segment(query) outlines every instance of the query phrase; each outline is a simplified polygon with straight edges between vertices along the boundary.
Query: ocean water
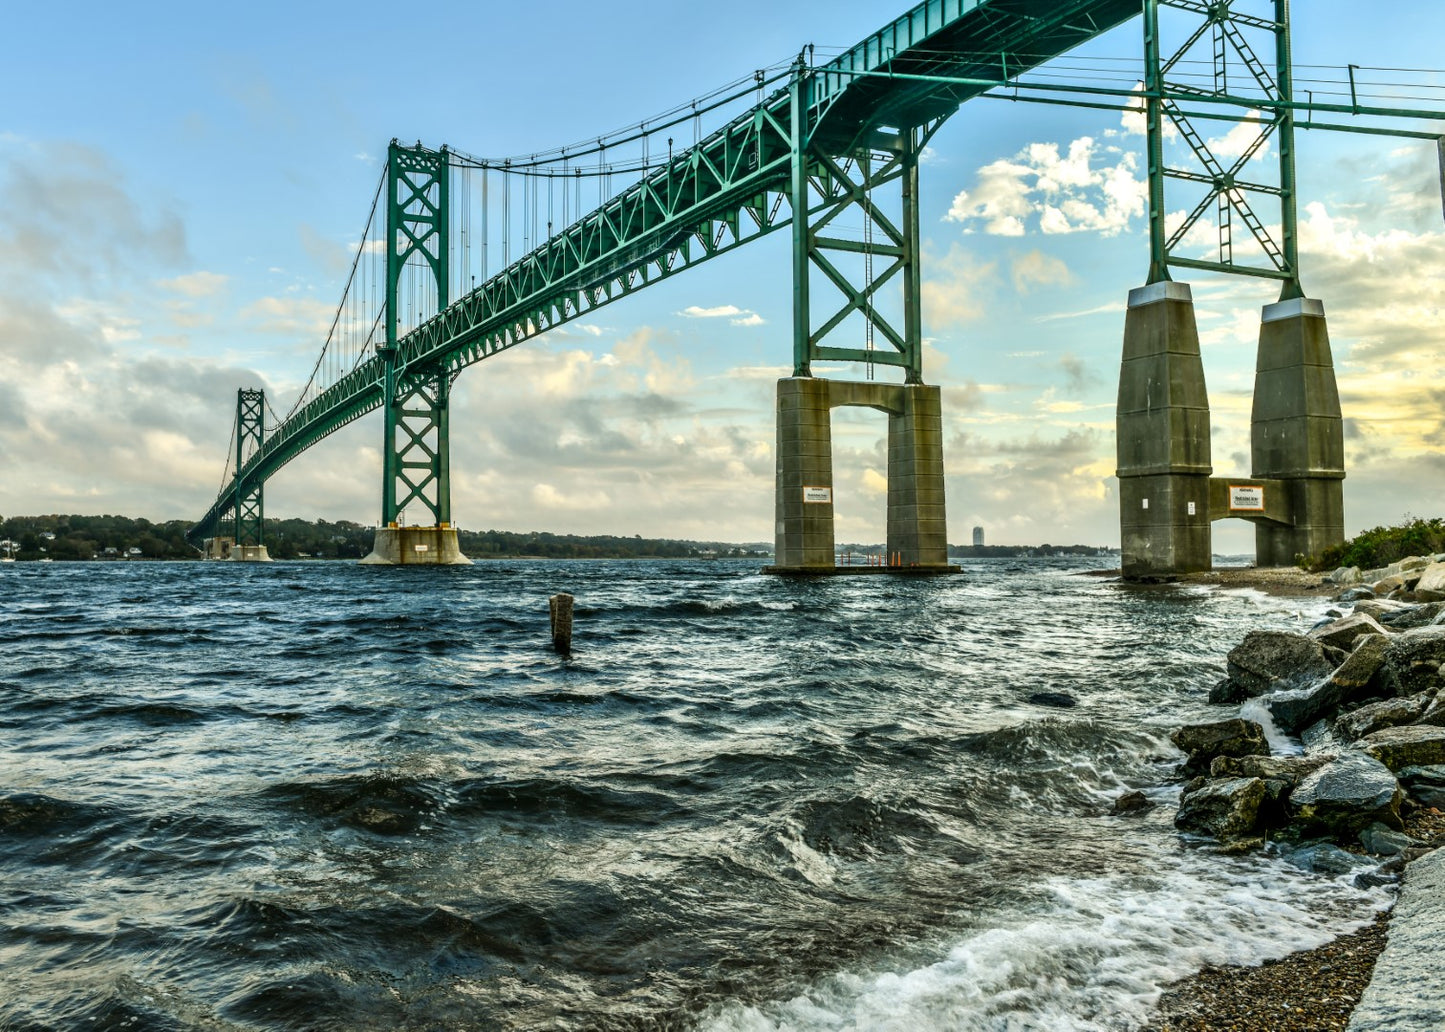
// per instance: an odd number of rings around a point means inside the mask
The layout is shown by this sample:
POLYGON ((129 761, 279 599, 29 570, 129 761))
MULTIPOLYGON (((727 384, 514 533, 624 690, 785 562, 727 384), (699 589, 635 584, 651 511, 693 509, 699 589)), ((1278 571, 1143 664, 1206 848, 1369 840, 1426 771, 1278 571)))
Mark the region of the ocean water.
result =
POLYGON ((1254 962, 1321 943, 1368 920, 1387 897, 1296 868, 1281 854, 1228 857, 1174 833, 1173 728, 1220 715, 1204 702, 1228 649, 1250 628, 1308 628, 1328 603, 1191 587, 1135 588, 1080 573, 1103 560, 971 561, 959 577, 925 580, 861 577, 806 582, 763 577, 751 561, 488 562, 461 569, 377 569, 344 564, 5 564, 0 585, 0 1029, 325 1029, 1078 1030, 1134 1028, 1146 1020, 1163 984, 1209 963, 1254 962), (546 597, 563 589, 578 598, 573 656, 550 651, 546 597), (1112 800, 1137 787, 1162 805, 1141 817, 1109 816, 1112 800), (1026 701, 1036 691, 1069 692, 1078 706, 1051 710, 1026 701))

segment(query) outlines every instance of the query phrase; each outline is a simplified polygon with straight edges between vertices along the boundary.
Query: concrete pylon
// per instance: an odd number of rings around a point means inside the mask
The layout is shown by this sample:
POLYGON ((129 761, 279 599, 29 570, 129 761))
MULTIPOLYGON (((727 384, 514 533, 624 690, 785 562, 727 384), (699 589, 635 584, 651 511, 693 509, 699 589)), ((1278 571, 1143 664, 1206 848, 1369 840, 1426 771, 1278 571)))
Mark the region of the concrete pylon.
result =
POLYGON ((931 567, 947 565, 947 541, 942 444, 941 389, 936 386, 910 384, 901 386, 902 410, 889 416, 887 491, 887 546, 890 555, 898 556, 904 566, 931 567))
POLYGON ((1117 469, 1120 485, 1122 572, 1126 579, 1152 579, 1211 569, 1209 478, 1212 472, 1209 407, 1190 286, 1164 280, 1130 291, 1124 336, 1116 419, 1117 469))
POLYGON ((776 410, 775 569, 793 571, 831 570, 834 566, 834 518, 829 391, 829 380, 809 377, 789 377, 778 381, 776 410))
POLYGON ((1261 522, 1256 524, 1256 563, 1261 566, 1293 566, 1298 555, 1313 556, 1344 540, 1343 488, 1344 466, 1342 417, 1323 304, 1319 300, 1299 298, 1266 305, 1262 312, 1251 424, 1252 471, 1255 477, 1282 481, 1281 488, 1288 492, 1293 526, 1261 522))
POLYGON ((810 377, 780 379, 777 391, 777 427, 775 564, 770 573, 836 573, 830 410, 839 406, 869 407, 888 413, 887 545, 891 566, 843 571, 935 573, 957 572, 948 562, 942 445, 941 392, 937 386, 836 381, 810 377))
POLYGON ((224 536, 205 539, 204 544, 205 556, 207 560, 219 560, 253 562, 272 562, 266 545, 236 545, 234 537, 224 536))

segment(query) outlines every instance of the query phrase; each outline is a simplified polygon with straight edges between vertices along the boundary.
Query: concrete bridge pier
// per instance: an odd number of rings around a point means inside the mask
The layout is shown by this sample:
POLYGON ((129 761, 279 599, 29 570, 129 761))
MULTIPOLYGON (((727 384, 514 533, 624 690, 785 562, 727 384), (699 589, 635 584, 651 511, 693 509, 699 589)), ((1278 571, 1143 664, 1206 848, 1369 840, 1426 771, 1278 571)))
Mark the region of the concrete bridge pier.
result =
POLYGON ((942 450, 941 394, 938 386, 835 381, 805 376, 780 379, 777 389, 777 420, 775 564, 767 572, 786 574, 832 573, 840 569, 835 564, 834 512, 830 412, 837 406, 871 407, 887 413, 889 420, 888 444, 887 549, 896 566, 856 568, 855 572, 947 573, 958 569, 948 564, 942 450))
POLYGON ((1251 422, 1252 471, 1255 477, 1281 481, 1277 488, 1286 492, 1293 525, 1265 521, 1256 524, 1256 562, 1261 566, 1293 566, 1298 555, 1312 556, 1344 540, 1343 487, 1344 470, 1342 417, 1323 304, 1316 299, 1294 298, 1263 307, 1251 422))
POLYGON ((1209 408, 1191 290, 1185 283, 1161 281, 1130 291, 1124 336, 1116 418, 1117 470, 1120 486, 1122 573, 1128 579, 1160 578, 1211 569, 1210 477, 1212 473, 1209 408))
POLYGON ((206 560, 217 560, 259 562, 271 562, 266 545, 236 544, 234 537, 218 536, 204 540, 203 547, 206 560))
POLYGON ((359 565, 471 565, 472 561, 461 552, 456 529, 447 525, 435 526, 401 526, 393 524, 377 529, 372 551, 359 561, 359 565))

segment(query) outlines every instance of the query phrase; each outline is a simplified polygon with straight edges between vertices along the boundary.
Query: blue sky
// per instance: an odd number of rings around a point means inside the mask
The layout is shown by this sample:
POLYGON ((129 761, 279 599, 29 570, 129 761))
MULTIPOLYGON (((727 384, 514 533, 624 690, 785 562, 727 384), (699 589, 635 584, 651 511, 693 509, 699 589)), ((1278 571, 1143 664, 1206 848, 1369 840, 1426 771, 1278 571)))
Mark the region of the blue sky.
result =
MULTIPOLYGON (((11 5, 5 16, 13 48, 0 77, 0 513, 121 512, 158 519, 198 517, 218 489, 237 386, 262 384, 283 412, 309 373, 363 223, 387 142, 393 136, 487 156, 525 153, 621 128, 793 54, 804 44, 844 48, 904 10, 902 5, 738 0, 725 8, 672 4, 435 5, 412 13, 372 4, 249 5, 235 11, 183 5, 11 5)), ((1112 424, 1124 301, 1147 268, 1146 225, 1136 206, 1144 139, 1118 114, 979 101, 966 105, 934 138, 923 174, 926 378, 944 386, 951 541, 981 522, 994 542, 1118 543, 1112 424)), ((453 426, 454 513, 462 526, 770 540, 772 517, 772 390, 790 360, 786 234, 778 234, 471 369, 458 381, 453 426)), ((1299 149, 1304 287, 1326 303, 1347 422, 1347 529, 1445 511, 1445 326, 1439 272, 1445 237, 1433 146, 1369 137, 1301 133, 1299 149)), ((1416 69, 1438 66, 1445 10, 1424 1, 1375 6, 1321 0, 1295 3, 1296 75, 1335 79, 1345 64, 1416 69)), ((1270 285, 1202 275, 1193 278, 1213 410, 1215 471, 1247 473, 1248 408, 1259 306, 1274 298, 1270 285)), ((268 484, 268 513, 374 521, 379 506, 379 417, 369 417, 313 450, 268 484)), ((834 418, 839 540, 878 541, 883 525, 883 417, 840 411, 834 418)), ((1137 21, 1094 42, 1070 64, 1141 55, 1137 21)), ((1445 109, 1445 76, 1368 71, 1372 82, 1407 82, 1445 109)), ((1248 526, 1216 524, 1219 549, 1248 550, 1248 526)))

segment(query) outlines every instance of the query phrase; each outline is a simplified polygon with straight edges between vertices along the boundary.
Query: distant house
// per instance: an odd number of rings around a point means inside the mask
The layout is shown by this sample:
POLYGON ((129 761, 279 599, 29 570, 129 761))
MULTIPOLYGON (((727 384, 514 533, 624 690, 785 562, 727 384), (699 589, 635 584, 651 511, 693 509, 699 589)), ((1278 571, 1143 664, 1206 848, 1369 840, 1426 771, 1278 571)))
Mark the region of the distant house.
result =
POLYGON ((105 559, 119 559, 121 554, 119 549, 114 547, 105 547, 100 554, 100 558, 105 559))
POLYGON ((141 557, 143 555, 142 550, 138 547, 132 546, 127 550, 126 555, 127 557, 132 559, 141 557))
POLYGON ((48 541, 55 541, 56 535, 52 532, 47 532, 41 532, 39 536, 42 539, 48 541))

